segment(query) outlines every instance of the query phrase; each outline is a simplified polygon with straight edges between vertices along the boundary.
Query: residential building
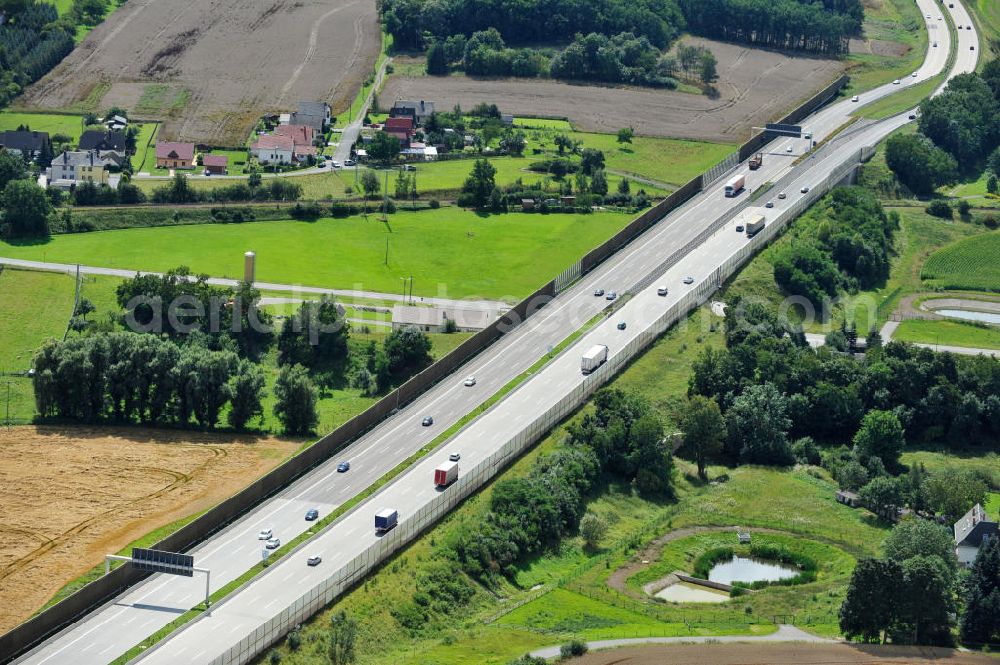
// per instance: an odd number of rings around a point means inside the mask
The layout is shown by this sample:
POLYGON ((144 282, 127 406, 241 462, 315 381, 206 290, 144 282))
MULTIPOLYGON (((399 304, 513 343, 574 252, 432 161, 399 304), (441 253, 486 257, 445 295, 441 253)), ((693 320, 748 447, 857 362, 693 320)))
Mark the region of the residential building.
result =
POLYGON ((262 164, 292 164, 295 152, 295 140, 288 136, 276 135, 262 135, 251 147, 251 153, 262 164))
POLYGON ((422 126, 430 116, 434 113, 435 105, 433 101, 424 101, 398 100, 394 104, 390 111, 390 117, 394 118, 401 117, 410 117, 416 126, 422 126))
POLYGON ((286 136, 292 138, 296 145, 300 145, 309 146, 313 145, 316 132, 313 128, 307 125, 291 124, 277 126, 274 131, 274 135, 286 136))
POLYGON ((331 108, 327 103, 315 101, 300 101, 298 105, 298 110, 290 115, 289 124, 307 125, 313 128, 317 133, 322 133, 331 121, 331 108))
POLYGON ((202 159, 203 165, 205 172, 215 175, 226 175, 228 171, 228 157, 224 155, 219 155, 205 154, 202 159))
POLYGON ((156 143, 156 164, 157 168, 177 169, 190 169, 194 167, 195 147, 193 143, 171 142, 162 141, 156 143))
POLYGON ((124 131, 117 131, 109 130, 105 131, 95 130, 88 130, 83 132, 78 143, 78 149, 82 151, 92 150, 96 150, 100 152, 112 151, 120 153, 124 156, 126 149, 126 139, 124 131))
POLYGON ((0 147, 24 157, 29 160, 34 160, 41 156, 46 150, 51 151, 51 143, 48 133, 28 130, 7 130, 0 133, 0 147))
POLYGON ((404 305, 394 305, 392 312, 392 329, 396 330, 409 327, 414 327, 425 332, 446 332, 449 319, 454 321, 457 331, 466 332, 477 332, 487 327, 499 318, 503 314, 500 310, 488 308, 463 309, 457 308, 424 307, 404 305))
POLYGON ((400 117, 391 117, 387 119, 384 124, 384 129, 387 131, 400 131, 405 132, 408 136, 412 136, 415 129, 414 119, 409 116, 402 116, 400 117))
POLYGON ((980 546, 989 539, 1000 537, 1000 532, 997 521, 989 519, 981 504, 976 504, 954 525, 955 551, 960 565, 971 567, 978 553, 980 546))
POLYGON ((66 151, 53 158, 51 165, 45 172, 50 186, 68 190, 79 183, 90 182, 97 185, 107 185, 109 181, 107 167, 109 163, 102 159, 96 149, 87 151, 66 151))

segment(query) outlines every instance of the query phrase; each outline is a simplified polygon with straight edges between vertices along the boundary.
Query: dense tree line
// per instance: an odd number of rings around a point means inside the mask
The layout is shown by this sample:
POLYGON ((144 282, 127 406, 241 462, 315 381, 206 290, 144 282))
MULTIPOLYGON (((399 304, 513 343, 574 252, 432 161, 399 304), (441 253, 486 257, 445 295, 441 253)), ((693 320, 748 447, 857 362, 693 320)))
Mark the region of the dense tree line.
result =
MULTIPOLYGON (((717 403, 726 422, 725 457, 738 462, 788 463, 794 460, 796 440, 806 436, 821 442, 853 441, 854 449, 835 466, 855 461, 866 473, 859 483, 897 469, 899 455, 907 442, 926 441, 995 447, 1000 438, 1000 362, 988 357, 958 357, 894 342, 884 346, 871 334, 867 353, 861 358, 836 352, 830 348, 810 349, 800 332, 765 305, 737 299, 726 308, 726 350, 707 349, 695 360, 688 395, 709 397, 717 403)), ((800 450, 807 457, 819 458, 814 445, 801 445, 800 450)))
POLYGON ((69 20, 60 21, 55 5, 32 1, 13 4, 5 22, 0 27, 0 105, 6 105, 25 87, 40 78, 71 52, 74 46, 75 25, 69 20))
POLYGON ((676 81, 668 76, 662 75, 658 67, 660 51, 646 36, 637 36, 630 32, 620 33, 610 37, 596 32, 585 35, 578 35, 570 45, 553 58, 550 69, 553 78, 606 81, 669 87, 676 87, 676 81))
POLYGON ((947 152, 966 170, 979 166, 1000 142, 1000 86, 993 88, 988 80, 974 73, 959 75, 950 79, 943 93, 921 103, 919 123, 919 130, 939 147, 947 152))
POLYGON ((548 42, 568 39, 574 35, 598 32, 611 35, 626 32, 645 37, 658 48, 665 48, 684 28, 684 18, 675 0, 640 0, 629 2, 622 0, 526 0, 516 3, 500 0, 380 0, 379 5, 385 29, 393 35, 395 44, 405 48, 425 48, 431 40, 442 41, 457 33, 469 36, 476 32, 496 28, 506 41, 512 43, 548 42))
POLYGON ((926 196, 932 194, 937 187, 953 182, 958 176, 958 165, 954 157, 937 146, 925 136, 916 134, 896 134, 889 137, 886 143, 885 157, 887 166, 895 173, 901 183, 910 189, 914 194, 926 196))
POLYGON ((605 472, 632 484, 639 493, 656 498, 673 497, 673 461, 664 440, 664 429, 646 402, 637 396, 614 389, 603 389, 594 396, 595 411, 573 426, 563 446, 555 452, 540 458, 526 477, 499 481, 491 493, 489 510, 485 518, 459 534, 453 546, 455 554, 466 572, 486 581, 498 574, 509 574, 516 562, 558 544, 562 537, 576 530, 584 513, 585 497, 597 478, 605 472))
POLYGON ((264 182, 259 174, 251 174, 246 183, 241 182, 212 189, 200 190, 192 188, 186 175, 178 173, 168 184, 154 189, 150 199, 155 203, 172 203, 176 204, 203 202, 280 201, 296 201, 302 196, 302 185, 286 179, 271 178, 264 182))
POLYGON ((841 288, 851 290, 870 288, 884 281, 888 277, 894 233, 899 227, 899 217, 897 212, 886 213, 875 196, 861 187, 837 188, 810 213, 820 219, 817 228, 799 237, 780 252, 774 262, 773 271, 776 283, 787 293, 805 297, 819 310, 824 298, 833 298, 841 288))
POLYGON ((679 0, 689 28, 692 32, 708 37, 731 41, 747 42, 762 47, 803 50, 827 54, 841 54, 847 51, 849 38, 859 32, 863 18, 863 9, 859 0, 836 0, 820 3, 791 0, 679 0))

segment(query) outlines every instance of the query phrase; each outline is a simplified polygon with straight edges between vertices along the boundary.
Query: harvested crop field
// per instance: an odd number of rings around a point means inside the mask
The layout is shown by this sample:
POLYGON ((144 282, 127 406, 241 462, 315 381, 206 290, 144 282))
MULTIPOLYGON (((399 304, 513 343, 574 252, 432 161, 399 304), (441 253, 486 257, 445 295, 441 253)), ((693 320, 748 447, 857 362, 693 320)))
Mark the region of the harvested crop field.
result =
POLYGON ((435 77, 390 77, 380 97, 381 105, 386 108, 395 99, 433 99, 438 108, 451 109, 457 102, 467 109, 480 102, 495 103, 505 112, 523 115, 567 117, 582 131, 613 132, 630 125, 641 135, 735 142, 748 137, 751 128, 778 118, 826 86, 844 71, 845 63, 836 60, 787 55, 777 52, 697 38, 686 38, 683 43, 708 46, 718 59, 718 97, 647 88, 588 85, 537 79, 475 79, 463 76, 435 77))
POLYGON ((141 118, 163 119, 162 138, 226 146, 241 146, 261 114, 294 109, 299 100, 327 100, 335 108, 346 107, 374 66, 381 44, 374 0, 130 0, 98 27, 49 74, 29 88, 18 104, 30 109, 81 109, 101 111, 112 105, 122 106, 141 118))
POLYGON ((0 432, 0 530, 7 535, 0 546, 0 594, 5 600, 0 611, 0 631, 6 631, 32 615, 66 583, 102 562, 105 554, 116 552, 152 530, 200 512, 228 497, 293 453, 299 444, 275 439, 160 430, 102 428, 20 427, 0 432))
POLYGON ((567 661, 571 665, 678 665, 919 665, 927 664, 964 665, 986 665, 997 663, 996 659, 984 654, 961 653, 954 650, 928 647, 901 647, 880 645, 787 643, 765 644, 745 644, 713 644, 631 647, 590 653, 585 656, 567 661))

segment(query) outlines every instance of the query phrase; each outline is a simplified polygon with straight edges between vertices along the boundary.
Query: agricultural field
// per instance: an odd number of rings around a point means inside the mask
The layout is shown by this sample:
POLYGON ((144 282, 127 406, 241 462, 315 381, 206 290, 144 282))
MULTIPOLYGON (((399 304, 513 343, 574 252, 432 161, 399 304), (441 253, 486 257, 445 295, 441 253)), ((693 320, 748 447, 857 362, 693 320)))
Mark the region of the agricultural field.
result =
POLYGON ((1000 232, 993 232, 978 237, 957 242, 941 249, 930 256, 925 263, 921 272, 921 278, 930 286, 945 289, 962 289, 988 291, 1000 291, 1000 232))
POLYGON ((114 105, 143 110, 139 117, 164 120, 162 138, 232 146, 241 145, 261 114, 293 109, 299 100, 327 100, 336 108, 347 105, 362 82, 371 73, 381 47, 375 4, 345 0, 328 3, 301 3, 289 0, 261 3, 254 0, 184 0, 167 4, 151 0, 132 0, 110 15, 57 67, 25 92, 18 105, 29 110, 61 110, 85 105, 102 108, 114 105))
POLYGON ((0 492, 0 518, 9 536, 0 548, 0 591, 6 600, 0 613, 0 630, 7 631, 39 609, 62 585, 64 580, 75 578, 102 562, 106 552, 116 552, 155 529, 204 511, 271 469, 298 449, 299 443, 265 437, 124 428, 60 427, 24 427, 0 430, 0 458, 6 479, 0 492))
POLYGON ((527 115, 566 117, 579 129, 590 132, 613 132, 622 127, 632 126, 641 135, 736 143, 748 137, 750 129, 781 116, 824 87, 842 73, 845 64, 841 61, 781 53, 697 38, 686 38, 685 43, 708 46, 718 59, 718 99, 677 91, 564 83, 551 80, 514 79, 475 79, 463 76, 433 77, 391 76, 379 97, 384 100, 403 98, 433 99, 442 108, 451 109, 456 103, 468 109, 481 102, 498 104, 504 112, 527 115))
POLYGON ((478 216, 459 209, 445 208, 419 212, 399 211, 384 224, 377 215, 306 222, 259 222, 234 225, 210 224, 57 235, 44 244, 18 245, 0 242, 0 255, 17 258, 162 272, 182 264, 215 277, 240 277, 244 252, 252 248, 258 255, 258 279, 266 282, 348 288, 384 292, 397 292, 400 274, 414 276, 414 295, 459 298, 472 296, 515 301, 530 293, 631 221, 631 216, 618 213, 568 214, 537 214, 511 213, 495 216, 478 216))

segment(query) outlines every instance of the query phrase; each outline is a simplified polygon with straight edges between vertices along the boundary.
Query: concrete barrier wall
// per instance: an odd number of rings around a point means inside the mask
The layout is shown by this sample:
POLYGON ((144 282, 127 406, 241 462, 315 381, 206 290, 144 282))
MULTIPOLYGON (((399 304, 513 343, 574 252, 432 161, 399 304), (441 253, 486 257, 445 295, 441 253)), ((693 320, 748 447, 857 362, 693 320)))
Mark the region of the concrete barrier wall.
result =
MULTIPOLYGON (((183 551, 226 526, 264 499, 280 490, 380 423, 396 409, 410 402, 539 309, 556 294, 556 286, 553 280, 516 305, 506 316, 467 340, 447 355, 366 410, 321 439, 314 445, 265 475, 237 494, 219 504, 197 519, 155 544, 154 548, 176 551, 183 551)), ((28 650, 80 616, 149 576, 124 565, 88 585, 0 637, 0 661, 8 661, 28 650)), ((579 274, 587 273, 701 190, 703 176, 697 176, 633 221, 613 237, 584 256, 580 262, 579 274)), ((786 116, 780 122, 796 122, 829 100, 848 81, 845 75, 786 116)), ((767 143, 762 134, 740 147, 740 160, 767 143)))

